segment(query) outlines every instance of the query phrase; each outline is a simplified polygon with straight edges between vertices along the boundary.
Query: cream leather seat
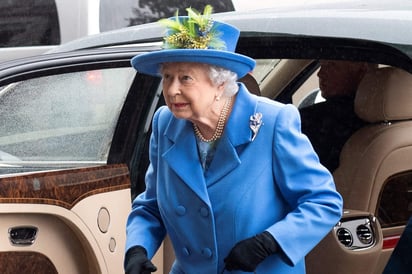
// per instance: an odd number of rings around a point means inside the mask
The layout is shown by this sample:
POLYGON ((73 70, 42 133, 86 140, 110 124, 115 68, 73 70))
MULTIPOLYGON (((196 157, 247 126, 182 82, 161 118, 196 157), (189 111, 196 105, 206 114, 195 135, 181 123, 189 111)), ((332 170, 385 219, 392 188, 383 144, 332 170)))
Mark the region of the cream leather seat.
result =
POLYGON ((366 75, 359 86, 355 100, 355 111, 360 118, 370 123, 353 134, 343 147, 340 156, 340 164, 333 174, 337 188, 344 198, 344 207, 352 209, 367 211, 374 213, 377 208, 379 194, 385 181, 392 175, 411 169, 412 161, 412 75, 402 70, 390 67, 384 67, 370 72, 366 75))

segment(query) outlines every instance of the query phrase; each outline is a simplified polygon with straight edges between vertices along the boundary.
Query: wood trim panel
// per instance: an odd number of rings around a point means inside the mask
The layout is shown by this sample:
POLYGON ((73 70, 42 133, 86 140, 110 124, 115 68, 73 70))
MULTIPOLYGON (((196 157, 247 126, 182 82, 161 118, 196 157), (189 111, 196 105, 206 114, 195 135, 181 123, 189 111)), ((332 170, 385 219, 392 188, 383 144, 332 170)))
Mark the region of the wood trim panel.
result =
POLYGON ((78 202, 86 197, 97 194, 107 192, 130 188, 129 172, 127 166, 123 164, 80 168, 29 174, 3 178, 0 178, 0 203, 46 204, 59 206, 70 209, 78 202))
POLYGON ((56 274, 58 273, 55 267, 51 261, 44 255, 40 253, 34 252, 0 252, 0 273, 14 274, 29 273, 56 274))

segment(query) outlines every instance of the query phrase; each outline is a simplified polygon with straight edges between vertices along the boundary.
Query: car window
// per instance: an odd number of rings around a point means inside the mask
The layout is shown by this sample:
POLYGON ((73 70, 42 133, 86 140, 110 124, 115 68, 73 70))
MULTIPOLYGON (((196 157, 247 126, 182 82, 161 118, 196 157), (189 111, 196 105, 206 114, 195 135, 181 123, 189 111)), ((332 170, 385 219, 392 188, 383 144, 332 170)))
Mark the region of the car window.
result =
POLYGON ((5 1, 0 1, 0 47, 16 47, 29 46, 52 45, 56 45, 60 44, 60 33, 56 5, 54 0, 7 0, 5 1))
POLYGON ((378 211, 377 216, 383 228, 406 224, 412 214, 412 171, 394 175, 388 179, 383 188, 381 192, 378 207, 378 211))
POLYGON ((319 88, 316 88, 308 93, 305 97, 298 102, 294 102, 300 110, 300 108, 303 108, 325 101, 325 99, 321 94, 321 92, 319 88))
POLYGON ((299 108, 303 108, 318 103, 323 102, 325 99, 322 97, 319 86, 319 79, 317 75, 319 69, 313 71, 296 91, 292 97, 293 104, 299 108))
POLYGON ((0 167, 9 164, 19 166, 34 167, 29 163, 46 163, 57 164, 67 162, 90 162, 97 163, 106 161, 112 137, 119 114, 135 73, 131 68, 113 68, 113 69, 85 71, 36 78, 0 87, 0 115, 2 119, 0 126, 0 167))

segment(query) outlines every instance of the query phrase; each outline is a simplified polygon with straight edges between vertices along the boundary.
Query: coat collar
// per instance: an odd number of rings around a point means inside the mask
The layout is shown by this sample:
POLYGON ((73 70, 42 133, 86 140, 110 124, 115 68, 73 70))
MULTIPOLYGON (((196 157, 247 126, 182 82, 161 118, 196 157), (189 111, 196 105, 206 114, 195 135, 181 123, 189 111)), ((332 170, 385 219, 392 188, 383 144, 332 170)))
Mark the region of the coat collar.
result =
POLYGON ((199 161, 196 141, 191 122, 181 119, 171 118, 169 123, 165 131, 165 135, 173 144, 168 151, 164 153, 163 157, 168 164, 187 185, 208 203, 206 186, 210 186, 226 175, 241 163, 238 147, 251 142, 252 133, 249 124, 250 117, 255 112, 257 101, 257 97, 249 93, 246 89, 243 84, 239 84, 239 90, 236 96, 236 100, 225 128, 224 133, 217 148, 214 159, 208 171, 204 174, 199 161))

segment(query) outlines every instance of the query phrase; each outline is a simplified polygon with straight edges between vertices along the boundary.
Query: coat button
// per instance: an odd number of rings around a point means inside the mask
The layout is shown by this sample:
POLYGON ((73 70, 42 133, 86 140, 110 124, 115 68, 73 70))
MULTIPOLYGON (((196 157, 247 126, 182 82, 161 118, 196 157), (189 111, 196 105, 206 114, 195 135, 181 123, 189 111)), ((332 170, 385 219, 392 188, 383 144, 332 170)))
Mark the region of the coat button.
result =
POLYGON ((209 213, 208 209, 204 207, 200 208, 200 215, 203 217, 208 217, 209 213))
POLYGON ((190 254, 189 250, 187 248, 183 248, 182 250, 182 254, 186 256, 189 256, 190 254))
POLYGON ((186 214, 186 208, 184 206, 180 205, 176 207, 175 211, 177 215, 182 216, 186 214))
POLYGON ((201 252, 202 256, 203 256, 207 258, 211 258, 212 257, 212 253, 211 249, 207 248, 204 248, 204 250, 203 248, 201 252))

